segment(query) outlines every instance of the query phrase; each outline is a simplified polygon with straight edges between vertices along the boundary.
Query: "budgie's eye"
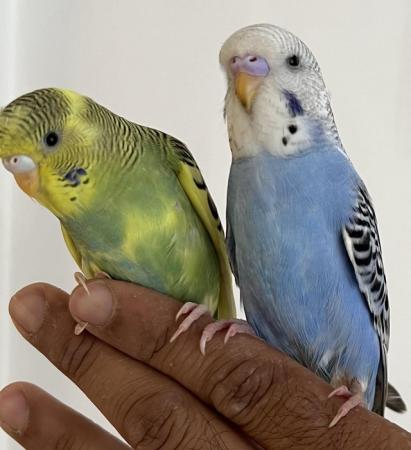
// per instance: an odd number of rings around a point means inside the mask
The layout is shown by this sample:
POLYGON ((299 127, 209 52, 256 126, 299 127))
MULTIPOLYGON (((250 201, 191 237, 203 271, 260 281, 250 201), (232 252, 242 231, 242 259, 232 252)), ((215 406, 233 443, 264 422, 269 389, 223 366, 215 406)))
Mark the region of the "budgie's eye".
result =
POLYGON ((51 132, 47 133, 44 139, 44 144, 45 142, 46 147, 51 148, 56 146, 59 142, 59 137, 58 133, 54 131, 49 131, 51 132))
POLYGON ((287 64, 291 67, 295 68, 299 66, 300 64, 300 58, 296 55, 295 54, 287 58, 287 64))

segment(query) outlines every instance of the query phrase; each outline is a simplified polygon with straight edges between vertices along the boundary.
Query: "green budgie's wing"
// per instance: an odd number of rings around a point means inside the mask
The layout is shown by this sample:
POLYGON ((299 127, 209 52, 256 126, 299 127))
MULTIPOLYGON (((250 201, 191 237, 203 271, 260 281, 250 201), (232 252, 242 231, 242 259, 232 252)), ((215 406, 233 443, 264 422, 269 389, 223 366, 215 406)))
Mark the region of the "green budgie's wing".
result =
POLYGON ((61 224, 61 228, 64 240, 69 251, 71 255, 81 270, 82 270, 82 258, 73 241, 71 237, 66 229, 63 224, 61 224))
POLYGON ((74 243, 69 233, 62 223, 61 228, 64 240, 69 251, 71 255, 81 270, 87 278, 93 278, 96 274, 96 273, 100 271, 97 267, 92 267, 88 264, 86 264, 77 248, 74 243))
POLYGON ((224 234, 217 210, 198 167, 193 157, 184 144, 174 138, 170 138, 172 150, 169 154, 169 159, 177 175, 179 181, 186 194, 207 231, 212 241, 219 259, 220 269, 220 290, 218 307, 217 311, 218 319, 228 319, 235 318, 235 307, 232 289, 232 276, 226 251, 224 234))

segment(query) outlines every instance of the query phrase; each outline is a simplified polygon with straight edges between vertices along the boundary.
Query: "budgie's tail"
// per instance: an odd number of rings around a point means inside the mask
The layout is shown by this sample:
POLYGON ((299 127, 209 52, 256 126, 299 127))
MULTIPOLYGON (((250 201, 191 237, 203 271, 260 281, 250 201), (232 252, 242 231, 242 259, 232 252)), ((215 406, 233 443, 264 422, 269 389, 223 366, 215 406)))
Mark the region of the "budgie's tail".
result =
POLYGON ((406 405, 398 391, 389 383, 388 384, 388 389, 386 405, 387 407, 396 412, 401 413, 405 412, 407 410, 406 405))

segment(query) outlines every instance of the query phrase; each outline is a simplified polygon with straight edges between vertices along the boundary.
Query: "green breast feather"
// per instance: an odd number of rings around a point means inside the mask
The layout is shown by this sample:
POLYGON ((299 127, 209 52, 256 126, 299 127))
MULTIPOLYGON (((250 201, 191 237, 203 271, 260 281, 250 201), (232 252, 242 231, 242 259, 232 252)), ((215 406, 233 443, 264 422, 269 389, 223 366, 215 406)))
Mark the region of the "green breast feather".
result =
POLYGON ((90 189, 96 189, 91 201, 75 219, 62 219, 63 233, 72 254, 87 276, 92 276, 98 271, 104 271, 114 278, 135 282, 182 300, 205 304, 217 318, 235 318, 235 310, 232 293, 231 274, 225 248, 224 236, 217 211, 194 159, 182 143, 161 133, 151 130, 137 159, 126 167, 119 161, 111 161, 109 173, 104 177, 98 176, 95 184, 90 176, 90 189))
POLYGON ((217 318, 233 318, 235 314, 230 271, 221 224, 214 204, 195 161, 183 143, 159 131, 132 123, 117 115, 88 98, 67 90, 53 89, 42 89, 20 97, 6 106, 0 115, 0 158, 7 158, 9 170, 13 172, 20 187, 52 212, 60 220, 65 241, 72 255, 87 277, 92 277, 99 271, 105 272, 113 278, 138 283, 182 300, 205 304, 217 318))

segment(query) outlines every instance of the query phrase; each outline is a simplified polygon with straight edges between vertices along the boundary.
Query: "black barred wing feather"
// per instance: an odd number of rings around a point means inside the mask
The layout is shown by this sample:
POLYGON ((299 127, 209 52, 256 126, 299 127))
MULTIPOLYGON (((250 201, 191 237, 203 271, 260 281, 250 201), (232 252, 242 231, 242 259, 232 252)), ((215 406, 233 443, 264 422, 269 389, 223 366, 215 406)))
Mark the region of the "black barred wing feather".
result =
POLYGON ((368 193, 365 187, 361 186, 359 190, 357 204, 353 215, 350 221, 343 230, 343 235, 346 248, 355 271, 355 274, 361 291, 367 301, 371 313, 373 318, 375 328, 386 350, 388 350, 389 340, 389 305, 386 281, 383 265, 380 241, 377 226, 376 216, 368 193))
POLYGON ((358 192, 357 203, 349 223, 344 227, 342 232, 345 246, 354 269, 359 288, 367 303, 370 311, 375 329, 379 337, 381 345, 381 362, 379 372, 377 376, 377 386, 375 400, 373 409, 377 412, 382 413, 385 405, 387 385, 386 366, 386 354, 388 350, 390 326, 389 315, 389 304, 386 281, 382 258, 381 248, 376 218, 370 197, 364 185, 360 185, 358 192))
POLYGON ((228 219, 227 220, 226 243, 231 269, 235 279, 236 284, 239 285, 239 279, 238 268, 236 259, 235 244, 234 236, 232 230, 231 225, 228 219))

